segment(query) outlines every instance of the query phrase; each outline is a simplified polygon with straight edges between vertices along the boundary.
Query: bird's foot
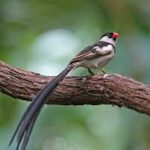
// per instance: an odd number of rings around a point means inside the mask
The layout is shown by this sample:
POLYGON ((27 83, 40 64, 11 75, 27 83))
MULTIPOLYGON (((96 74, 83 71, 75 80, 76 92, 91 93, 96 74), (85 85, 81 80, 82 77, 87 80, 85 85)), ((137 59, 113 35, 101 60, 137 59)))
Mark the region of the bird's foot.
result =
POLYGON ((103 74, 107 74, 105 70, 101 68, 100 69, 100 70, 103 74))
POLYGON ((88 67, 88 71, 91 76, 95 75, 94 74, 94 72, 89 68, 88 67))

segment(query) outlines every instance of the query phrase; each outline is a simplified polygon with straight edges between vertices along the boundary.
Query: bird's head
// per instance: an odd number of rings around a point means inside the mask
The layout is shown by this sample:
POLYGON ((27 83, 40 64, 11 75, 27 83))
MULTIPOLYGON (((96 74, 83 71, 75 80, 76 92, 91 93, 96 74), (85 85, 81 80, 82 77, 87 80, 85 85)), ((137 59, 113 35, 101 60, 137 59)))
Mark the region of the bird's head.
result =
POLYGON ((116 32, 108 32, 104 34, 101 36, 100 42, 101 41, 102 41, 110 43, 114 45, 115 45, 116 40, 119 36, 120 35, 116 32))

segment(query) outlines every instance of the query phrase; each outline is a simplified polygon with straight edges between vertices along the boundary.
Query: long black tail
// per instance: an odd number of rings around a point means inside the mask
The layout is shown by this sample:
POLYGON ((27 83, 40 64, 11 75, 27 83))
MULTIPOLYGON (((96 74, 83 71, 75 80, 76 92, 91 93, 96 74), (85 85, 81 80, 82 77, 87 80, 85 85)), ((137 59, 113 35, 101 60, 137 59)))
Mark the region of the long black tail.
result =
POLYGON ((17 141, 17 145, 16 150, 25 150, 34 125, 39 114, 44 105, 47 101, 47 99, 50 93, 56 88, 60 81, 62 81, 65 76, 73 69, 76 67, 70 66, 66 68, 57 76, 41 90, 37 95, 32 101, 28 107, 20 120, 16 129, 10 141, 9 146, 10 146, 16 137, 17 141), (21 143, 21 148, 20 146, 21 143))

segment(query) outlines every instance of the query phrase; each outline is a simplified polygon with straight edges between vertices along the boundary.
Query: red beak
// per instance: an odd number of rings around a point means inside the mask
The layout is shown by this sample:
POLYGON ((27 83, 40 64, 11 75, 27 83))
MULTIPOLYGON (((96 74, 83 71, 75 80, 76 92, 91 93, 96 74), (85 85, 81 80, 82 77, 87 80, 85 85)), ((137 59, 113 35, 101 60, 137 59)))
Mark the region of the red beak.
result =
POLYGON ((119 34, 115 32, 113 32, 112 38, 118 38, 119 36, 119 34))

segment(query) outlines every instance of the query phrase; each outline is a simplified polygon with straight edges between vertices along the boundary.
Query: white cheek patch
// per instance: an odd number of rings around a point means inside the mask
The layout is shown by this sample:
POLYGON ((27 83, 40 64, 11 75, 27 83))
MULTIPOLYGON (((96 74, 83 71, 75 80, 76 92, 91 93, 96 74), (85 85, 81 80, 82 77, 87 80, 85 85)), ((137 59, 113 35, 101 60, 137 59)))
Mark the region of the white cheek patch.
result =
POLYGON ((106 36, 103 37, 99 40, 102 41, 113 44, 114 45, 115 45, 115 41, 111 38, 109 38, 106 36))

